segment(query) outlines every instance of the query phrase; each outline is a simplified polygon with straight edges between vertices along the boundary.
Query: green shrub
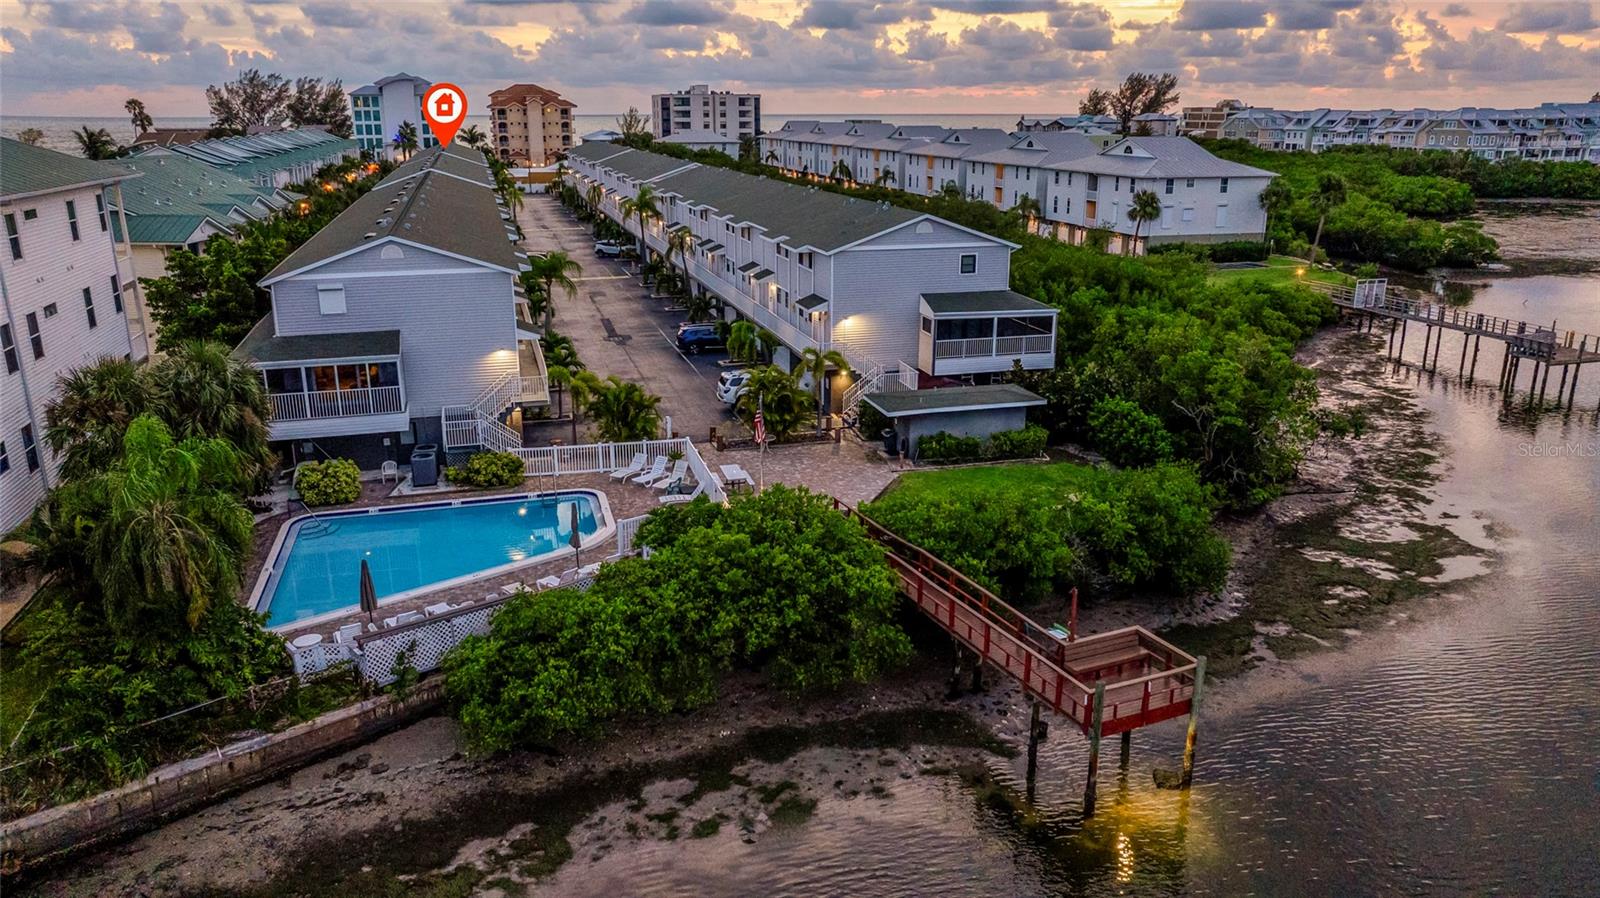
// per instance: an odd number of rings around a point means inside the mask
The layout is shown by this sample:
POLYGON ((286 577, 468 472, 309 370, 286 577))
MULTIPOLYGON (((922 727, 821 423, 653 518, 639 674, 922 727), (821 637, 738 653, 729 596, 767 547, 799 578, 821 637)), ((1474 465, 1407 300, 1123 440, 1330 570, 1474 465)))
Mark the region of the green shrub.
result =
POLYGON ((1029 425, 1019 430, 998 432, 990 436, 987 441, 977 437, 958 436, 942 431, 920 438, 916 448, 918 460, 933 462, 955 462, 993 459, 1032 458, 1043 453, 1048 437, 1048 430, 1036 425, 1029 425))
POLYGON ((637 536, 652 549, 651 558, 629 558, 604 566, 589 590, 558 589, 511 599, 494 619, 488 636, 469 638, 446 658, 446 691, 472 745, 486 751, 548 741, 564 733, 593 734, 604 720, 626 714, 663 713, 703 706, 715 699, 718 676, 734 667, 761 669, 778 687, 795 691, 869 679, 910 657, 910 642, 896 622, 899 592, 882 552, 857 522, 838 513, 826 497, 775 485, 758 495, 737 497, 726 509, 703 499, 654 511, 637 536))
POLYGON ((1150 246, 1146 252, 1153 255, 1177 253, 1191 255, 1199 259, 1219 263, 1247 261, 1266 261, 1269 256, 1269 247, 1265 241, 1226 241, 1217 243, 1186 243, 1182 242, 1166 243, 1150 246))
POLYGON ((470 457, 465 465, 449 468, 447 478, 454 484, 479 488, 499 488, 512 487, 521 484, 524 478, 524 463, 520 456, 510 452, 481 452, 470 457))
POLYGON ((1143 411, 1137 403, 1118 397, 1105 397, 1096 402, 1090 412, 1088 422, 1093 445, 1113 463, 1124 466, 1141 466, 1170 459, 1172 452, 1172 440, 1160 419, 1143 411))
POLYGON ((316 507, 349 503, 359 498, 361 492, 359 468, 350 459, 331 459, 323 462, 310 462, 299 467, 295 483, 303 501, 308 505, 316 507))

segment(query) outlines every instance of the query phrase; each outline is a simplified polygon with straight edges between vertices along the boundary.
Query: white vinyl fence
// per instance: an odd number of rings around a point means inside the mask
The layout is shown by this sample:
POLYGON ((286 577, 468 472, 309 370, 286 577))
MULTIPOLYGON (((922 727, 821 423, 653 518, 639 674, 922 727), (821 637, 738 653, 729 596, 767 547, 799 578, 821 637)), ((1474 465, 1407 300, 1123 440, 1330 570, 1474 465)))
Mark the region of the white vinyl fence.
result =
POLYGON ((725 502, 727 497, 723 487, 713 475, 692 441, 685 436, 672 439, 512 449, 523 459, 525 476, 556 476, 567 474, 605 473, 627 466, 635 454, 644 452, 648 463, 658 456, 665 457, 674 452, 682 453, 697 484, 703 487, 702 492, 715 502, 725 502))

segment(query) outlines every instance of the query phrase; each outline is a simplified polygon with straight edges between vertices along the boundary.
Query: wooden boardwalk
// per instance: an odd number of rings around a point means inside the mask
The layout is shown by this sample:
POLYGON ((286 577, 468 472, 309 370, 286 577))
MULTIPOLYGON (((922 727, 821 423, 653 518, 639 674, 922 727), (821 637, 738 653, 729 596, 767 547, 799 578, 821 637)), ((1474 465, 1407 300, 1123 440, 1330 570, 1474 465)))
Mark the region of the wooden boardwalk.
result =
POLYGON ((1523 361, 1531 361, 1533 368, 1527 386, 1529 398, 1544 402, 1552 369, 1561 371, 1555 394, 1556 403, 1571 406, 1575 400, 1578 376, 1582 365, 1600 362, 1600 336, 1559 329, 1555 321, 1548 325, 1490 315, 1423 299, 1392 295, 1385 280, 1367 280, 1350 287, 1307 281, 1305 285, 1329 296, 1342 315, 1360 316, 1370 330, 1378 319, 1389 321, 1389 353, 1398 359, 1403 352, 1408 328, 1414 323, 1425 327, 1422 370, 1437 372, 1445 330, 1463 334, 1457 374, 1474 379, 1482 338, 1501 342, 1503 349, 1498 385, 1509 395, 1515 390, 1523 361))

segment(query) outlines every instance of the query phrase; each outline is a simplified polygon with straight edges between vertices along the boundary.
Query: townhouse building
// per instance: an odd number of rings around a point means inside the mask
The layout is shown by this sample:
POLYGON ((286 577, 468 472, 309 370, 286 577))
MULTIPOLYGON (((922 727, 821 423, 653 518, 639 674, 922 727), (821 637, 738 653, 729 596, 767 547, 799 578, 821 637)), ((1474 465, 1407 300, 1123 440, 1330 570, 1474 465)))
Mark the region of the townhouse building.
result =
POLYGON ((481 153, 453 145, 417 153, 275 267, 259 284, 271 292, 272 308, 235 349, 235 354, 261 370, 271 408, 269 437, 288 462, 327 455, 349 457, 369 469, 389 460, 405 462, 419 442, 451 450, 478 447, 502 450, 522 445, 520 435, 504 425, 505 416, 519 406, 548 403, 543 356, 516 277, 528 267, 481 153))
POLYGON ((1015 245, 924 213, 614 145, 585 144, 570 154, 568 176, 581 191, 596 183, 604 189, 603 212, 638 236, 638 222, 619 213, 620 204, 648 184, 657 195, 661 218, 647 221, 641 240, 652 253, 664 254, 669 233, 687 229, 694 245, 682 261, 696 290, 719 298, 727 316, 745 318, 775 334, 780 343, 773 363, 792 368, 805 349, 837 349, 852 363, 853 377, 830 376, 826 392, 836 411, 888 381, 913 389, 957 379, 986 384, 1019 364, 1027 370, 1054 366, 1055 309, 1009 290, 1009 259, 1015 245))
POLYGON ((489 100, 491 127, 490 141, 501 160, 524 166, 550 166, 575 144, 574 120, 575 104, 555 92, 532 83, 518 83, 491 93, 489 100))
POLYGON ((914 194, 928 196, 952 188, 964 196, 975 197, 974 186, 968 183, 969 159, 975 155, 1005 148, 1014 141, 1011 135, 998 129, 973 128, 953 130, 937 140, 930 140, 927 144, 909 149, 905 152, 905 176, 902 189, 914 194))
POLYGON ((150 147, 137 155, 142 158, 182 157, 203 163, 252 184, 259 191, 272 192, 309 179, 322 167, 359 156, 360 150, 357 140, 338 137, 317 127, 271 131, 246 136, 217 138, 192 143, 150 147))
POLYGON ((731 139, 735 142, 761 134, 761 94, 712 90, 707 84, 695 84, 686 90, 654 94, 651 99, 652 131, 656 138, 665 138, 685 131, 709 131, 731 139))
POLYGON ((119 194, 123 184, 139 176, 123 166, 87 160, 0 137, 0 219, 3 223, 5 247, 0 249, 0 365, 0 534, 24 522, 58 480, 60 461, 45 443, 46 408, 59 394, 59 377, 102 358, 134 358, 136 346, 124 292, 131 280, 131 249, 118 241, 112 222, 122 205, 119 194))
POLYGON ((409 123, 417 128, 419 149, 430 149, 439 145, 427 127, 422 111, 422 98, 433 82, 401 71, 350 91, 354 134, 359 150, 374 158, 396 159, 398 151, 394 145, 401 123, 409 123))

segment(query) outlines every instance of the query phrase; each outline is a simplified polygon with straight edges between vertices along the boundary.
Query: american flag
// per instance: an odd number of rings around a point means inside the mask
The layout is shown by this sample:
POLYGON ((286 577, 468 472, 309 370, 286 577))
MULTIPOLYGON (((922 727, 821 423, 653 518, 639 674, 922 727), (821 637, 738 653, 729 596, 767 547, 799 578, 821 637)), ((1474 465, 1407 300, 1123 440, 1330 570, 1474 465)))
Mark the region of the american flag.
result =
POLYGON ((758 396, 758 408, 753 420, 754 436, 756 442, 760 445, 766 443, 766 432, 763 413, 763 404, 758 396))

